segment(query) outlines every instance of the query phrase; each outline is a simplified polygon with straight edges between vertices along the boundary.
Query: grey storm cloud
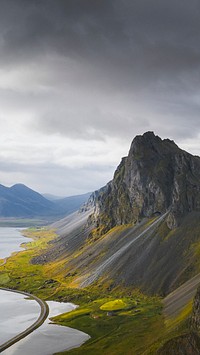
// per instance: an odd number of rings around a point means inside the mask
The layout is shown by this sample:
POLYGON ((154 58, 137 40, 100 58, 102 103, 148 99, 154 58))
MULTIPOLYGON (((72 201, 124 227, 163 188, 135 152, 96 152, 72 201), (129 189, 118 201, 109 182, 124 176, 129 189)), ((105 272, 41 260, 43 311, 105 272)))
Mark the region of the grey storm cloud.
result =
POLYGON ((21 58, 26 57, 27 53, 33 54, 42 51, 56 50, 61 54, 93 61, 100 63, 103 58, 105 63, 111 58, 118 64, 128 63, 130 67, 133 59, 137 61, 148 59, 140 57, 141 52, 152 53, 152 60, 161 58, 166 58, 166 63, 171 58, 177 58, 175 62, 180 58, 186 66, 187 60, 195 61, 195 57, 198 53, 197 48, 200 33, 199 16, 199 2, 193 0, 189 3, 185 1, 159 1, 139 0, 134 2, 130 0, 120 1, 103 0, 99 1, 87 0, 47 0, 39 1, 1 0, 1 35, 3 48, 14 53, 21 58), (182 55, 185 48, 185 61, 182 55))
MULTIPOLYGON (((106 142, 114 138, 119 142, 130 142, 134 136, 148 130, 153 130, 163 137, 168 137, 181 142, 187 139, 197 139, 200 132, 200 20, 200 2, 196 0, 78 0, 0 0, 0 118, 4 122, 9 120, 14 121, 15 111, 18 118, 23 116, 23 128, 33 135, 41 135, 48 138, 55 135, 77 140, 77 152, 83 141, 106 142)), ((22 129, 15 124, 17 130, 22 129)))
POLYGON ((199 2, 193 0, 189 3, 185 1, 159 1, 139 0, 134 2, 130 0, 120 1, 103 0, 99 1, 87 0, 47 0, 39 1, 1 0, 1 12, 0 17, 1 21, 1 47, 5 52, 6 61, 24 60, 32 55, 41 55, 54 51, 63 56, 68 56, 78 60, 85 60, 104 66, 105 64, 116 67, 126 64, 129 70, 135 66, 132 60, 138 65, 142 65, 149 59, 145 56, 149 53, 150 65, 162 66, 166 65, 173 70, 172 59, 175 58, 175 69, 180 59, 181 68, 187 67, 189 63, 198 65, 199 54, 197 48, 200 33, 199 16, 199 2), (15 56, 8 58, 8 52, 15 56))
POLYGON ((49 187, 52 187, 55 194, 67 196, 67 195, 80 194, 86 191, 93 191, 99 188, 102 184, 106 184, 111 176, 107 166, 101 166, 101 169, 98 165, 85 168, 76 167, 72 169, 66 167, 62 167, 56 164, 49 163, 47 164, 38 164, 37 166, 31 162, 25 165, 21 163, 14 162, 10 162, 0 159, 1 182, 5 185, 11 185, 15 183, 11 178, 12 174, 22 179, 23 174, 24 175, 27 186, 33 186, 35 190, 39 191, 41 193, 48 192, 49 187), (2 181, 2 177, 5 179, 2 181))
POLYGON ((196 0, 189 1, 139 0, 135 1, 129 0, 105 0, 101 1, 87 0, 45 0, 41 1, 1 0, 0 26, 1 30, 0 41, 1 60, 2 65, 10 66, 21 65, 33 61, 40 64, 40 60, 45 61, 47 70, 52 71, 52 65, 54 64, 55 76, 53 85, 62 86, 68 81, 77 88, 79 84, 87 87, 98 86, 106 92, 114 94, 119 92, 123 95, 131 91, 145 94, 145 90, 157 89, 169 95, 172 85, 174 90, 190 90, 188 83, 194 80, 194 89, 198 85, 200 62, 199 40, 200 34, 200 23, 199 19, 200 5, 196 0), (50 63, 53 56, 57 56, 57 63, 50 63), (71 58, 73 64, 68 63, 71 58), (185 89, 183 86, 185 80, 185 89))

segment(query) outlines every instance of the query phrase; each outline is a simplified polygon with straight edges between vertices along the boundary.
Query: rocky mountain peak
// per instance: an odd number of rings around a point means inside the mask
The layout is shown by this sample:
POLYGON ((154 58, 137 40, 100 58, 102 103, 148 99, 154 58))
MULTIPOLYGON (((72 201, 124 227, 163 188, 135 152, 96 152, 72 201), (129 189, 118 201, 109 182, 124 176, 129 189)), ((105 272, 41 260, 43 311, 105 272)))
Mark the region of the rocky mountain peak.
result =
POLYGON ((179 149, 178 147, 173 140, 167 139, 162 140, 159 136, 155 135, 154 132, 148 131, 142 135, 138 135, 133 139, 129 153, 129 154, 136 155, 136 159, 138 154, 142 157, 144 157, 144 153, 148 153, 146 152, 153 153, 155 156, 156 152, 158 154, 167 153, 171 150, 172 151, 179 149))
POLYGON ((141 135, 137 135, 133 140, 131 146, 132 148, 132 145, 142 145, 146 144, 147 145, 154 144, 158 144, 163 141, 162 140, 159 136, 155 135, 156 134, 152 131, 148 131, 141 135))
POLYGON ((158 213, 162 213, 169 209, 168 225, 171 229, 176 227, 179 223, 183 215, 195 210, 200 210, 200 158, 192 155, 182 150, 172 141, 168 139, 162 139, 151 132, 147 132, 142 135, 136 136, 132 142, 128 155, 122 159, 114 174, 114 178, 100 193, 95 201, 95 212, 94 214, 97 226, 101 226, 101 231, 104 232, 116 225, 131 223, 135 222, 144 217, 150 217, 158 213))

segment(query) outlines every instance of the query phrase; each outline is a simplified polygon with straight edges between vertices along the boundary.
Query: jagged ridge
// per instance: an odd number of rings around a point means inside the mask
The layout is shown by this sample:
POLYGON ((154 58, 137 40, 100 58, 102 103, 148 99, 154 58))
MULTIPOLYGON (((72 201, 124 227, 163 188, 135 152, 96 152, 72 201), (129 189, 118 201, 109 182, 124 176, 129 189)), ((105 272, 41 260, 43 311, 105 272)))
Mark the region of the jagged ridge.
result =
MULTIPOLYGON (((199 238, 200 218, 199 204, 200 198, 200 159, 180 149, 174 142, 167 139, 163 140, 151 132, 147 133, 134 139, 127 157, 123 159, 116 171, 113 180, 105 187, 94 193, 82 210, 90 216, 80 230, 75 223, 72 229, 68 232, 67 221, 65 231, 44 255, 33 261, 41 264, 62 257, 62 273, 67 280, 69 274, 77 275, 75 282, 79 285, 94 272, 106 265, 97 282, 109 283, 113 287, 120 285, 131 287, 138 287, 149 293, 165 295, 195 275, 200 271, 199 258, 200 242, 199 238), (149 218, 165 213, 170 208, 170 213, 154 231, 148 235, 138 239, 138 235, 150 224, 149 218), (94 206, 94 212, 89 209, 94 206), (118 258, 113 258, 114 253, 118 258), (112 263, 106 263, 112 259, 112 263), (135 239, 134 244, 130 241, 135 239)), ((68 280, 74 282, 73 278, 68 280)))
POLYGON ((168 139, 163 140, 157 136, 152 132, 148 132, 141 136, 136 136, 132 143, 128 156, 123 158, 120 164, 116 170, 112 181, 102 190, 100 194, 96 193, 94 218, 96 222, 97 227, 102 226, 101 233, 104 233, 113 227, 118 225, 136 222, 143 217, 149 217, 157 213, 164 213, 169 207, 171 212, 168 218, 168 224, 169 228, 173 228, 177 226, 181 217, 185 214, 192 211, 200 211, 200 158, 192 155, 182 150, 172 141, 168 139))

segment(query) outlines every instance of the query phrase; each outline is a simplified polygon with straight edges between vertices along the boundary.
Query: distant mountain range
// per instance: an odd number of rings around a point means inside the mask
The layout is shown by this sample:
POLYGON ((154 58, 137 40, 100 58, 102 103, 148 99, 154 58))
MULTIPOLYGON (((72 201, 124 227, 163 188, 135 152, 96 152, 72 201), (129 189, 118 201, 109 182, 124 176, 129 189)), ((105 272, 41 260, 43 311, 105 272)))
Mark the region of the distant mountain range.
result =
POLYGON ((0 185, 0 217, 12 217, 21 218, 19 217, 27 218, 44 217, 51 216, 49 217, 57 216, 58 218, 73 212, 79 209, 82 204, 89 198, 90 194, 91 193, 52 200, 46 198, 37 192, 22 184, 16 184, 11 187, 0 185))
POLYGON ((51 200, 55 206, 56 206, 59 211, 63 211, 64 214, 67 215, 79 210, 80 207, 86 203, 89 198, 91 194, 91 192, 83 194, 71 196, 63 198, 54 198, 52 201, 52 197, 51 195, 51 200))

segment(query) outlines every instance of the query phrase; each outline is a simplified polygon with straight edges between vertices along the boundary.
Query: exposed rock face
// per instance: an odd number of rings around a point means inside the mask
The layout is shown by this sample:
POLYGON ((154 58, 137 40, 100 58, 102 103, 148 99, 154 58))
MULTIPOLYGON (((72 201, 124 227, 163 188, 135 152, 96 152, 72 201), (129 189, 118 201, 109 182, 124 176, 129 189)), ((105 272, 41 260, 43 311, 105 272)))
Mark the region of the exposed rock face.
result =
POLYGON ((157 355, 173 355, 171 354, 178 355, 199 355, 200 353, 200 339, 198 335, 196 333, 190 332, 190 333, 174 338, 170 340, 161 348, 157 351, 157 355))
POLYGON ((194 211, 200 211, 200 158, 192 155, 180 149, 174 142, 167 139, 162 140, 152 132, 148 132, 141 136, 136 136, 132 143, 128 156, 123 158, 115 172, 113 180, 102 190, 94 201, 95 207, 94 217, 97 225, 104 225, 103 233, 116 225, 131 223, 143 217, 149 217, 157 213, 162 213, 170 208, 170 213, 168 217, 168 227, 172 229, 178 225, 180 217, 189 212, 194 211))
POLYGON ((191 320, 191 326, 193 330, 200 331, 200 288, 198 288, 196 295, 194 299, 193 310, 191 320))
POLYGON ((189 333, 176 337, 172 339, 167 342, 157 351, 157 355, 169 355, 173 354, 182 355, 196 355, 200 354, 200 339, 199 335, 200 327, 200 288, 198 288, 196 295, 194 299, 193 308, 191 319, 189 324, 189 328, 192 330, 189 333))
POLYGON ((61 258, 66 260, 65 264, 67 273, 76 273, 80 276, 90 275, 102 265, 106 265, 102 272, 103 282, 113 280, 114 287, 120 285, 139 288, 143 291, 152 294, 166 295, 199 272, 200 214, 199 206, 200 198, 200 158, 194 157, 178 148, 174 142, 162 139, 149 132, 141 136, 136 137, 132 143, 128 157, 123 158, 114 175, 114 179, 103 188, 93 193, 88 202, 76 216, 76 219, 72 221, 70 216, 51 228, 56 228, 60 237, 55 240, 41 256, 33 259, 32 263, 44 263, 61 258), (139 223, 110 231, 104 239, 98 237, 113 227, 119 225, 133 223, 143 217, 157 216, 170 208, 167 225, 165 220, 149 233, 141 238, 137 238, 143 231, 144 225, 149 221, 144 219, 139 223), (130 240, 135 240, 127 249, 126 247, 130 240), (168 229, 176 227, 179 222, 178 227, 173 230, 168 229), (118 257, 113 258, 114 253, 118 257))

